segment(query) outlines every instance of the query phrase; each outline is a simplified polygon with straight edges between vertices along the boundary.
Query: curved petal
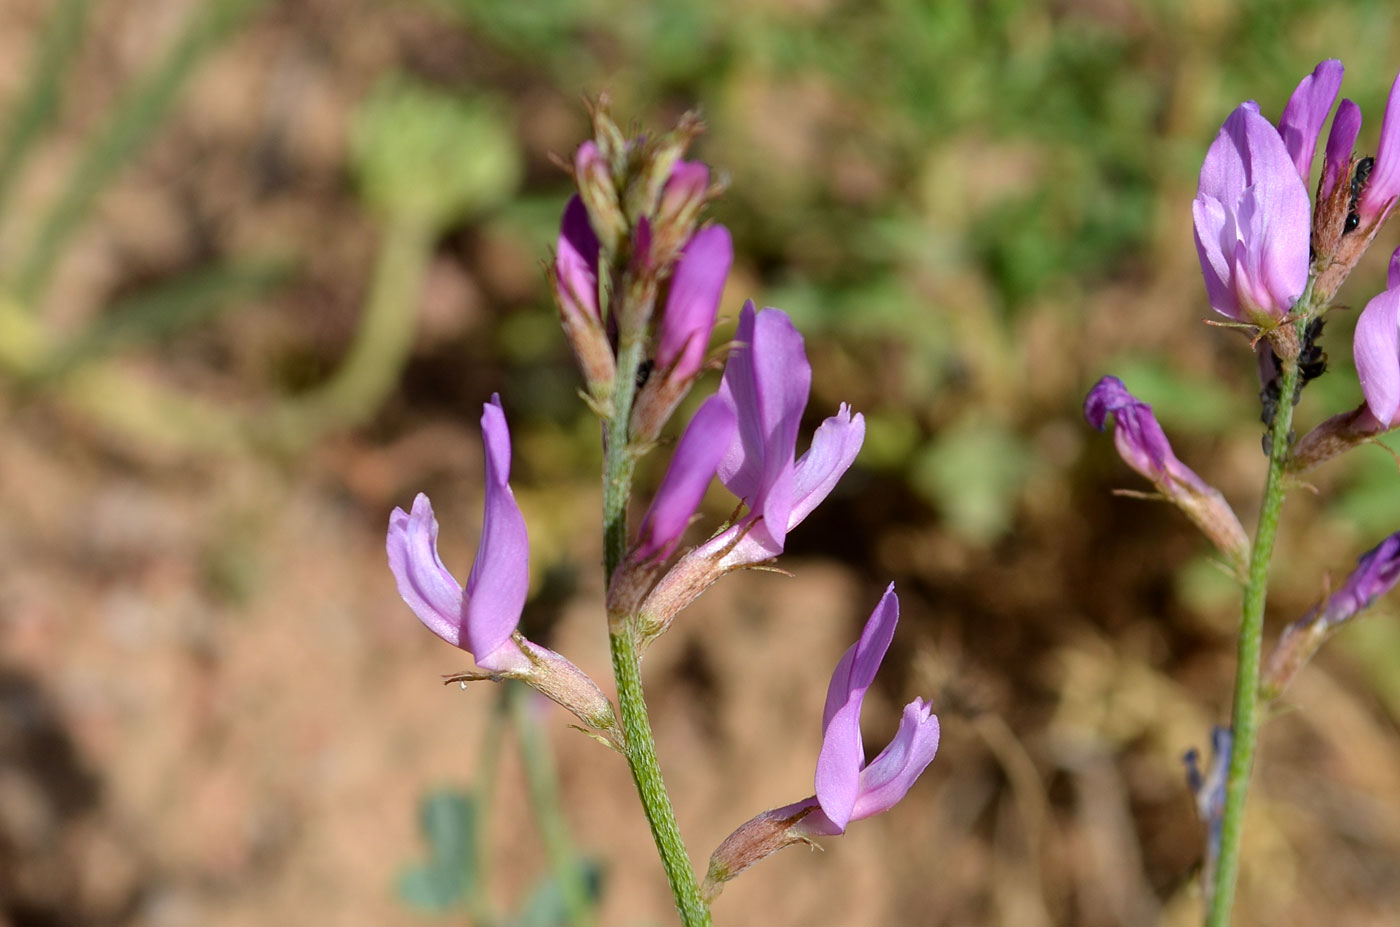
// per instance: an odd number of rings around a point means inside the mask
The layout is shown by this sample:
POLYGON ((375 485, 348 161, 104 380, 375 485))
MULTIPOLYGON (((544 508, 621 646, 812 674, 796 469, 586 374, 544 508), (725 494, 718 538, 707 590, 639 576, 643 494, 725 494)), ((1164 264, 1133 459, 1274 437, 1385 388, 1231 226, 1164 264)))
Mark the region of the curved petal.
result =
POLYGON ((1303 183, 1309 185, 1311 168, 1321 128, 1335 100, 1343 78, 1344 68, 1339 60, 1329 59, 1319 63, 1311 74, 1303 78, 1291 96, 1279 120, 1278 131, 1303 183))
POLYGON ((1090 391, 1085 401, 1084 412, 1086 418, 1094 427, 1103 430, 1109 412, 1115 416, 1115 444, 1122 458, 1133 469, 1154 482, 1164 479, 1174 464, 1180 465, 1149 404, 1139 400, 1128 391, 1122 381, 1115 377, 1105 376, 1090 391))
POLYGON ((490 403, 485 405, 481 421, 485 450, 485 505, 480 545, 466 585, 465 625, 467 641, 477 663, 485 669, 501 671, 520 667, 525 658, 511 642, 511 636, 519 622, 528 590, 528 537, 524 520, 509 484, 511 446, 508 427, 498 395, 493 395, 490 403))
POLYGON ((852 418, 848 405, 842 402, 837 414, 825 420, 814 433, 811 446, 796 463, 793 487, 793 503, 787 527, 789 531, 802 522, 830 493, 840 479, 849 468, 863 445, 865 426, 863 415, 857 414, 852 418))
POLYGON ((1358 204, 1358 210, 1364 225, 1380 215, 1400 194, 1400 73, 1392 85, 1383 118, 1374 166, 1367 184, 1358 204))
POLYGON ((823 713, 823 739, 815 776, 815 790, 822 809, 835 825, 843 830, 849 821, 859 794, 860 773, 864 765, 864 751, 860 728, 860 711, 864 696, 874 678, 891 642, 898 620, 898 600, 891 583, 868 620, 859 640, 843 655, 832 676, 823 713))
POLYGON ((435 634, 454 646, 462 647, 463 599, 462 588, 441 562, 437 549, 438 524, 427 496, 421 493, 415 497, 411 514, 396 507, 391 515, 386 545, 390 568, 396 580, 401 597, 423 624, 435 634))
POLYGON ((783 311, 769 308, 757 313, 751 301, 742 310, 736 337, 737 344, 727 362, 719 393, 736 413, 737 432, 718 469, 724 485, 763 518, 754 530, 766 532, 780 550, 784 543, 793 501, 794 457, 797 433, 810 388, 811 372, 801 336, 783 311))
POLYGON ((729 231, 723 225, 713 225, 696 232, 683 249, 670 284, 670 290, 661 320, 656 355, 657 366, 664 371, 675 364, 673 376, 686 380, 699 371, 703 361, 732 259, 732 243, 729 231))
POLYGON ((1396 248, 1398 249, 1393 253, 1388 266, 1387 281, 1387 289, 1393 289, 1400 288, 1400 248, 1396 248))
POLYGON ((860 787, 850 820, 859 820, 889 810, 903 798, 937 753, 940 731, 938 719, 932 713, 931 706, 917 698, 905 707, 898 730, 889 744, 865 769, 860 776, 860 787))
POLYGON ((1378 421, 1388 426, 1394 423, 1400 407, 1400 289, 1390 289, 1373 298, 1363 310, 1357 322, 1354 335, 1354 357, 1358 378, 1370 412, 1378 421))
POLYGON ((665 476, 642 523, 637 556, 641 559, 669 557, 685 531, 716 471, 720 459, 732 439, 736 426, 734 412, 719 396, 710 396, 697 410, 677 445, 665 476))
POLYGON ((1339 105, 1332 124, 1326 148, 1322 180, 1319 193, 1319 203, 1326 201, 1330 196, 1339 178, 1348 175, 1351 159, 1362 124, 1362 114, 1359 106, 1349 99, 1343 99, 1339 105))

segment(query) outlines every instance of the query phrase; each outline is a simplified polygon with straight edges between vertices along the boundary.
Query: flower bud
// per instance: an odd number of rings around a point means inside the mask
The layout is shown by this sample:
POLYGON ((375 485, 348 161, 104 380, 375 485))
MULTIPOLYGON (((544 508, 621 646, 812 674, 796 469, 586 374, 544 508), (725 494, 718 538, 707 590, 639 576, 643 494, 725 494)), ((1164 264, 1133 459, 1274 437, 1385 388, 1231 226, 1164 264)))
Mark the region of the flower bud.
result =
POLYGON ((1215 545, 1240 578, 1246 574, 1250 556, 1249 541, 1237 517, 1222 495, 1181 462, 1173 452, 1149 405, 1135 398, 1118 378, 1106 375, 1091 390, 1085 400, 1084 415, 1091 425, 1100 430, 1105 429, 1109 413, 1115 417, 1114 441, 1120 455, 1130 467, 1153 482, 1164 498, 1178 506, 1215 545))
POLYGON ((592 228, 587 211, 580 197, 576 195, 566 204, 558 240, 553 279, 562 327, 586 381, 591 395, 598 399, 610 396, 616 374, 616 359, 599 312, 598 297, 599 243, 592 228))
POLYGON ((1330 634, 1366 609, 1376 599, 1392 590, 1400 579, 1400 532, 1396 532, 1360 557, 1357 566, 1339 589, 1301 619, 1288 626, 1282 634, 1261 676, 1260 694, 1266 701, 1277 698, 1330 634))
POLYGON ((579 191, 604 254, 615 255, 628 230, 628 225, 622 213, 612 170, 595 142, 589 141, 582 144, 575 156, 575 176, 579 191))

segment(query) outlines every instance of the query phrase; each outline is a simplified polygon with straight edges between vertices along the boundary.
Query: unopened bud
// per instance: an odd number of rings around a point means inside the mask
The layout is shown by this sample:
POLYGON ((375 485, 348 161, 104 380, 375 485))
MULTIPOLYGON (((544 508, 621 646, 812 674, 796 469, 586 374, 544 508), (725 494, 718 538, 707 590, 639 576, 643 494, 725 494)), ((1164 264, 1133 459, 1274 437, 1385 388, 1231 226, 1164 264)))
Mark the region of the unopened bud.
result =
POLYGON ((593 397, 601 400, 611 395, 616 372, 616 359, 600 315, 598 301, 599 243, 592 228, 587 211, 580 197, 574 196, 568 203, 563 214, 554 268, 553 281, 560 313, 561 324, 593 397))
POLYGON ((619 244, 627 233, 628 226, 620 206, 612 168, 594 141, 582 143, 575 157, 575 178, 594 230, 605 254, 616 255, 619 244))

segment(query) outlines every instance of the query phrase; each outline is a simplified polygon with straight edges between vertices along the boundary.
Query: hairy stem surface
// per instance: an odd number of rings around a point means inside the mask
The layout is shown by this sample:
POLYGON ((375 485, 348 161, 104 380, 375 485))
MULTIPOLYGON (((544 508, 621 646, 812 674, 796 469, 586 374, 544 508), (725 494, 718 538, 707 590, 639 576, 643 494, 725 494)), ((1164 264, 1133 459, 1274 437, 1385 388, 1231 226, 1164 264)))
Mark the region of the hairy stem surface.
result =
POLYGON ((1229 927, 1239 863, 1245 805, 1260 724, 1259 682, 1263 625, 1269 567, 1285 491, 1284 472, 1294 408, 1292 400, 1298 381, 1297 359, 1282 361, 1280 401, 1270 433, 1271 447, 1262 504, 1243 601, 1233 708, 1233 746, 1226 784, 1226 799, 1221 828, 1221 839, 1207 919, 1207 927, 1229 927))
MULTIPOLYGON (((683 842, 659 766, 641 682, 640 662, 633 623, 629 619, 610 629, 610 643, 622 724, 626 737, 625 754, 683 924, 687 927, 707 927, 712 923, 683 842)), ((604 471, 604 533, 606 578, 609 582, 627 550, 627 507, 635 459, 629 445, 628 427, 644 345, 640 337, 633 335, 620 344, 611 418, 607 423, 604 471)))

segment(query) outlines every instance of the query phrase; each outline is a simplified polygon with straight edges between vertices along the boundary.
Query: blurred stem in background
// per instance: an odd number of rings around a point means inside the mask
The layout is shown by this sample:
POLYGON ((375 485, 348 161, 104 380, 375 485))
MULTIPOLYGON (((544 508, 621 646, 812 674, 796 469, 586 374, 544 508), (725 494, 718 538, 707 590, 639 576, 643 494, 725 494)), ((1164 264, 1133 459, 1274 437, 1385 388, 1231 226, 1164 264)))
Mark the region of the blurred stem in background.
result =
POLYGON ((331 377, 316 389, 285 401, 278 413, 273 437, 278 447, 302 449, 318 440, 326 431, 356 424, 375 412, 395 387, 409 357, 416 328, 420 290, 435 242, 435 230, 412 215, 391 217, 385 227, 366 304, 351 347, 331 377))
MULTIPOLYGON (((34 313, 65 245, 91 209, 96 198, 117 172, 137 153, 159 125, 195 67, 261 0, 214 0, 196 6, 183 29, 160 62, 124 92, 104 126, 89 139, 56 202, 50 208, 13 278, 13 289, 20 301, 34 313)), ((53 105, 61 70, 44 71, 66 67, 68 43, 55 40, 61 48, 50 56, 48 47, 41 52, 29 101, 21 106, 21 114, 44 113, 44 105, 53 105)), ((81 27, 82 11, 69 11, 66 7, 85 5, 72 2, 56 10, 53 31, 72 43, 81 27)), ((41 122, 28 131, 36 132, 41 122)))
MULTIPOLYGON (((1299 376, 1297 357, 1281 359, 1281 399, 1270 430, 1269 462, 1259 520, 1242 607, 1232 721, 1233 745, 1226 783, 1226 799, 1222 818, 1220 847, 1209 902, 1208 927, 1228 927, 1235 891, 1244 821, 1244 811, 1260 724, 1259 689, 1264 617, 1269 569, 1285 491, 1284 464, 1289 454, 1295 392, 1299 376)), ((1294 323, 1301 338, 1303 323, 1294 323)))
POLYGON ((575 927, 590 927, 594 922, 590 891, 583 862, 573 848, 559 795, 556 767, 546 736, 530 703, 534 695, 526 685, 510 682, 505 684, 512 720, 520 741, 531 804, 555 884, 559 890, 567 922, 575 927))
POLYGON ((10 118, 6 121, 0 143, 0 216, 4 215, 9 192, 32 145, 57 115, 61 96, 62 81, 79 46, 91 4, 90 0, 59 0, 44 26, 27 84, 10 118))

